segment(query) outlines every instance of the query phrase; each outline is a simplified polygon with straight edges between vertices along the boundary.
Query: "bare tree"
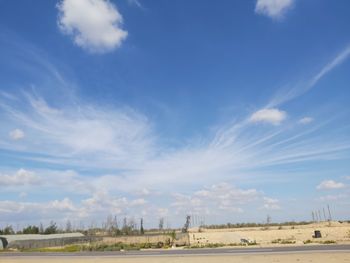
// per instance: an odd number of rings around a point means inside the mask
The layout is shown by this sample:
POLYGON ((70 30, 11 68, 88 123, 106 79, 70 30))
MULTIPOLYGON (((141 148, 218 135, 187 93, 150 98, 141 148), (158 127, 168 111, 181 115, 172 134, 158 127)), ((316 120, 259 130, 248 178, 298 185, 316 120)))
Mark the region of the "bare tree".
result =
POLYGON ((71 220, 67 220, 66 225, 65 232, 69 233, 72 232, 72 225, 70 221, 71 220))
POLYGON ((270 225, 271 223, 271 219, 270 215, 267 215, 267 217, 266 221, 267 225, 270 225))
POLYGON ((159 219, 159 231, 163 231, 164 227, 164 218, 163 217, 159 219))

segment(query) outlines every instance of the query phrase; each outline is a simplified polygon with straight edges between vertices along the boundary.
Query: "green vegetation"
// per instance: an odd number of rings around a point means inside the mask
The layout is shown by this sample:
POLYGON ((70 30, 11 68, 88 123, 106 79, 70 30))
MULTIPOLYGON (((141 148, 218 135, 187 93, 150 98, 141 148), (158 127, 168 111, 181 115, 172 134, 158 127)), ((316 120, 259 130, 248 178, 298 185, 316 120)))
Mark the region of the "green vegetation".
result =
POLYGON ((255 241, 247 243, 232 243, 228 244, 220 243, 216 243, 200 244, 188 246, 184 247, 188 249, 206 248, 218 248, 223 247, 240 246, 249 246, 260 245, 255 241))
POLYGON ((36 248, 20 250, 23 252, 68 252, 77 252, 82 251, 80 245, 70 245, 68 246, 56 248, 36 248))
POLYGON ((54 234, 58 233, 58 229, 56 223, 52 221, 51 221, 49 226, 44 230, 43 234, 54 234))
POLYGON ((11 235, 15 234, 15 233, 11 225, 10 226, 6 226, 4 229, 0 229, 0 234, 3 235, 11 235))
POLYGON ((22 234, 39 234, 39 227, 32 225, 34 226, 29 226, 25 228, 22 230, 22 234))
POLYGON ((336 241, 332 240, 328 240, 319 242, 321 244, 333 244, 338 243, 336 241))
POLYGON ((228 246, 228 245, 221 243, 214 243, 210 244, 202 244, 187 246, 184 248, 191 249, 206 248, 216 248, 228 246))
POLYGON ((154 243, 127 244, 119 242, 118 243, 110 244, 102 243, 98 243, 86 245, 69 245, 64 247, 54 248, 45 248, 25 249, 20 251, 25 252, 68 252, 95 251, 123 251, 123 250, 127 251, 144 249, 157 248, 163 248, 165 249, 170 247, 168 246, 162 242, 154 243))

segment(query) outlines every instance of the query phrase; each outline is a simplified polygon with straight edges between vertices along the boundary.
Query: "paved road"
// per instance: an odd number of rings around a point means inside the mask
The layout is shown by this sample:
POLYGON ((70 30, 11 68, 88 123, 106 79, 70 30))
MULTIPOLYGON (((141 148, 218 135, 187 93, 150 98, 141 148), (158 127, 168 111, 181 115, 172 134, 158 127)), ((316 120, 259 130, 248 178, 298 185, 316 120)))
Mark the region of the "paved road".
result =
POLYGON ((177 256, 196 255, 200 256, 209 255, 231 255, 238 254, 242 255, 253 254, 272 254, 279 253, 283 254, 290 253, 325 252, 329 253, 336 252, 350 252, 350 245, 314 245, 310 246, 290 246, 282 247, 260 248, 256 247, 242 248, 228 248, 206 249, 185 249, 153 250, 110 252, 89 252, 67 253, 47 253, 49 252, 41 253, 37 252, 23 253, 0 253, 0 258, 3 257, 135 257, 158 256, 177 256))

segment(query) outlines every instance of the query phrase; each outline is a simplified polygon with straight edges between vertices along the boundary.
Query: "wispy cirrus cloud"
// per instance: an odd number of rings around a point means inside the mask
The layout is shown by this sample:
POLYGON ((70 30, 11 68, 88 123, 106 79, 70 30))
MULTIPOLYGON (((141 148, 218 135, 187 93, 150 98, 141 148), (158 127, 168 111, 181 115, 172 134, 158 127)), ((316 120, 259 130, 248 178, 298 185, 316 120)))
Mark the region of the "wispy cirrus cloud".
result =
POLYGON ((303 125, 311 123, 315 120, 311 117, 304 117, 300 119, 299 122, 301 124, 305 124, 303 125))
POLYGON ((349 59, 350 55, 350 46, 348 45, 334 57, 325 65, 321 68, 319 72, 318 72, 307 81, 303 81, 291 87, 284 88, 278 91, 276 95, 272 99, 264 108, 271 108, 276 107, 294 99, 302 95, 310 90, 315 87, 318 82, 333 70, 340 65, 349 59))
MULTIPOLYGON (((115 175, 119 181, 137 181, 126 188, 140 189, 154 185, 184 184, 196 182, 198 177, 208 180, 218 179, 214 175, 220 174, 223 180, 233 174, 240 174, 248 169, 330 158, 341 158, 349 150, 350 142, 340 136, 330 141, 324 141, 321 130, 327 129, 328 124, 306 127, 301 127, 297 123, 278 126, 274 125, 255 129, 251 121, 253 114, 243 120, 231 125, 217 129, 214 135, 202 139, 199 143, 188 144, 173 151, 170 146, 160 144, 158 134, 152 127, 152 122, 143 115, 132 110, 101 107, 82 103, 67 104, 62 108, 52 107, 41 97, 25 94, 20 101, 22 107, 7 104, 3 101, 0 105, 6 114, 8 122, 19 124, 27 129, 27 139, 19 144, 8 143, 1 148, 28 154, 16 158, 23 158, 42 163, 54 164, 66 166, 72 165, 81 169, 97 168, 106 170, 115 169, 119 170, 115 175)), ((267 121, 276 124, 283 120, 284 115, 266 119, 264 114, 264 118, 258 117, 259 121, 267 121)), ((4 127, 8 126, 4 120, 4 127)))
POLYGON ((25 92, 22 99, 18 98, 20 102, 21 106, 17 107, 14 103, 9 104, 0 100, 0 106, 8 115, 8 120, 12 122, 21 123, 28 131, 28 142, 13 147, 20 147, 24 151, 29 151, 33 153, 41 154, 55 157, 57 162, 61 159, 65 163, 69 157, 71 160, 97 163, 106 161, 110 166, 113 162, 115 167, 122 169, 133 167, 150 155, 152 155, 152 140, 151 127, 148 122, 147 118, 130 109, 105 109, 101 107, 95 107, 92 105, 81 105, 77 102, 66 107, 58 108, 51 107, 43 98, 25 92))
MULTIPOLYGON (((127 107, 117 107, 95 104, 87 102, 72 95, 56 104, 36 89, 11 93, 7 92, 0 95, 1 127, 0 153, 11 154, 12 160, 29 161, 37 166, 47 166, 51 169, 32 172, 39 177, 40 185, 46 189, 64 188, 65 198, 50 197, 44 202, 25 202, 3 201, 1 209, 6 210, 9 219, 11 215, 24 216, 20 212, 34 207, 41 208, 52 206, 66 208, 68 212, 63 217, 96 218, 103 217, 111 211, 119 215, 135 213, 152 214, 158 213, 164 215, 172 212, 165 209, 171 204, 189 203, 193 206, 187 208, 205 212, 211 209, 202 205, 207 198, 219 212, 220 207, 235 213, 245 213, 245 206, 259 200, 256 208, 277 209, 281 207, 279 199, 270 199, 256 188, 235 187, 231 184, 222 185, 217 182, 239 182, 251 176, 253 181, 258 177, 262 180, 268 175, 277 178, 281 175, 273 172, 275 168, 294 163, 306 164, 311 161, 321 161, 349 158, 350 142, 346 132, 347 127, 333 125, 332 120, 326 120, 313 125, 302 125, 298 122, 304 115, 298 117, 274 107, 266 107, 248 113, 241 119, 218 126, 209 133, 204 132, 198 137, 187 138, 186 142, 178 142, 177 147, 166 143, 156 129, 153 120, 138 110, 127 107), (21 127, 25 132, 25 140, 12 141, 8 134, 15 127, 21 127), (171 201, 165 204, 151 205, 154 192, 171 201), (79 197, 80 201, 72 201, 71 195, 79 197), (253 201, 240 205, 242 199, 253 201), (10 206, 19 207, 19 210, 10 210, 10 206), (127 209, 139 205, 138 210, 127 209), (260 125, 262 122, 277 125, 260 125), (202 185, 212 185, 207 188, 202 185), (140 199, 140 193, 145 193, 140 199), (221 197, 225 192, 227 196, 221 197)), ((40 65, 49 73, 49 85, 71 87, 68 80, 50 63, 43 61, 40 65)), ((16 170, 5 180, 15 182, 16 170)), ((12 193, 14 190, 3 184, 3 189, 12 193)), ((30 189, 25 189, 27 194, 24 198, 30 198, 30 189)), ((24 190, 18 186, 17 195, 24 190)), ((29 187, 38 185, 28 182, 29 187)), ((54 215, 53 211, 47 210, 48 214, 54 215)), ((189 212, 182 209, 179 213, 189 212)), ((46 217, 50 215, 36 215, 46 217)))
POLYGON ((143 7, 140 1, 138 0, 127 0, 130 5, 133 5, 139 8, 142 8, 143 7))

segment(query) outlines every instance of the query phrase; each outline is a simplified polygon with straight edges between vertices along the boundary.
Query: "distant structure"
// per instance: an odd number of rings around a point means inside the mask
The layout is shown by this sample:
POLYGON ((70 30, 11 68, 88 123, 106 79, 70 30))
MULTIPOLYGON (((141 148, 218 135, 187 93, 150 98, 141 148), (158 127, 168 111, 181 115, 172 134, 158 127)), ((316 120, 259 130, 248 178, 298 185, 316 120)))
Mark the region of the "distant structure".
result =
POLYGON ((80 233, 67 233, 63 234, 57 234, 45 235, 35 234, 13 235, 0 235, 0 250, 7 249, 7 248, 22 249, 40 248, 47 247, 63 246, 71 244, 79 243, 83 243, 95 241, 99 238, 94 237, 93 239, 84 235, 80 233))

